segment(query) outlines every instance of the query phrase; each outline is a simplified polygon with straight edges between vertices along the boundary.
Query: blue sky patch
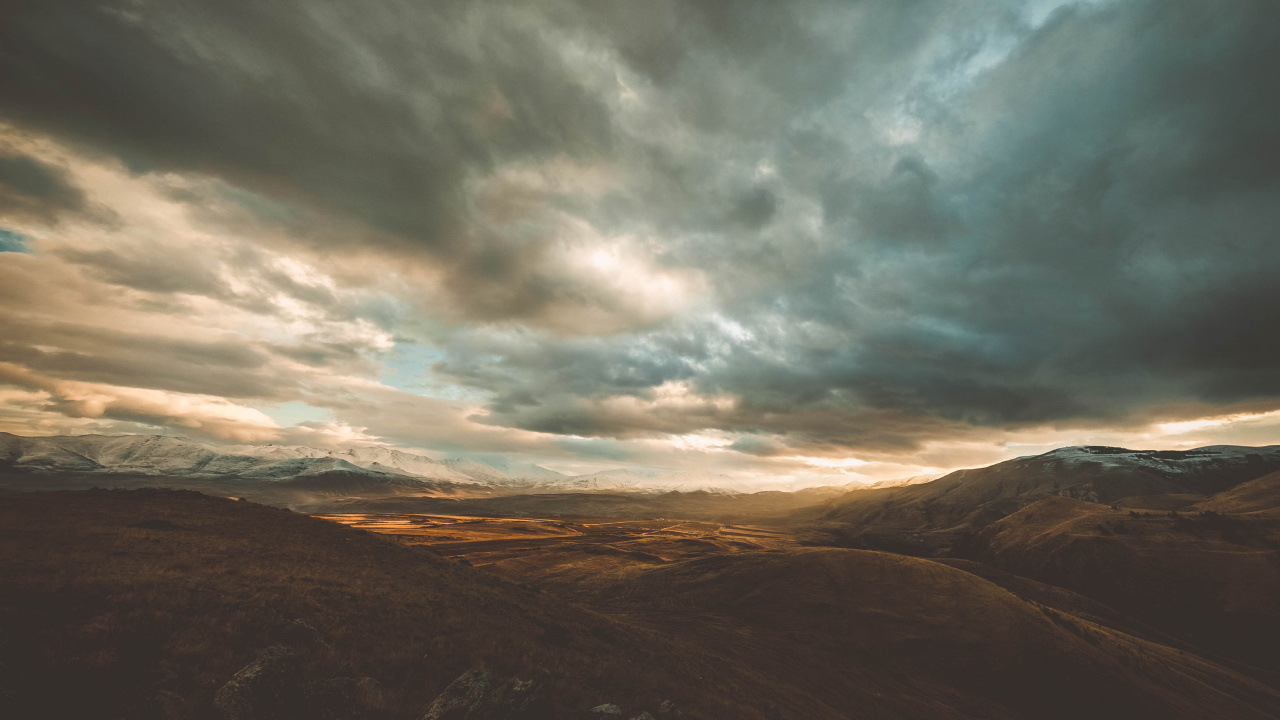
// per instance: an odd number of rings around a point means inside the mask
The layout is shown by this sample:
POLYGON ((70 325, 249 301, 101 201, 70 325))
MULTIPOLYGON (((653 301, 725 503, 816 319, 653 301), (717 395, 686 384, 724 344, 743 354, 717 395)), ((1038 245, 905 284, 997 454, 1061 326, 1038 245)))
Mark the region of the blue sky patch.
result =
POLYGON ((6 252, 29 253, 31 252, 26 243, 28 239, 25 235, 2 228, 0 228, 0 252, 6 252))
POLYGON ((304 422, 326 422, 332 419, 330 410, 318 408, 299 401, 283 402, 273 407, 262 408, 262 411, 283 427, 289 427, 299 425, 304 422))

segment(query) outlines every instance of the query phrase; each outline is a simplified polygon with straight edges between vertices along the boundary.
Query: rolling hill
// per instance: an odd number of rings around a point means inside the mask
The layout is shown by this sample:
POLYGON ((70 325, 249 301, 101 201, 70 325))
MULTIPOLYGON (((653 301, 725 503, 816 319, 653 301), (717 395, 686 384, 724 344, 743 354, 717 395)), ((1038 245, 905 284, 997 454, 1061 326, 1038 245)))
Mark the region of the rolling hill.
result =
POLYGON ((1272 718, 1280 714, 1280 691, 1209 659, 1142 639, 1018 596, 977 575, 925 560, 868 551, 772 547, 668 562, 640 561, 604 572, 597 566, 563 566, 557 580, 516 582, 368 532, 266 506, 170 490, 96 491, 7 495, 0 507, 0 708, 9 718, 226 718, 230 679, 250 677, 273 658, 294 658, 315 693, 362 687, 363 710, 343 717, 418 719, 430 705, 462 701, 486 679, 525 678, 544 690, 542 709, 493 717, 600 717, 586 710, 612 703, 629 717, 645 713, 692 718, 985 718, 1272 718))
POLYGON ((1136 451, 1119 448, 1087 446, 1063 448, 1040 455, 1014 459, 983 468, 956 471, 931 482, 898 488, 856 490, 812 509, 798 511, 794 520, 809 523, 815 541, 855 547, 873 547, 929 555, 950 546, 966 533, 979 529, 1045 497, 1067 497, 1103 504, 1124 503, 1127 498, 1178 497, 1182 506, 1280 469, 1280 447, 1211 446, 1187 451, 1136 451))
POLYGON ((1280 671, 1280 656, 1274 651, 1280 642, 1280 481, 1280 473, 1273 473, 1215 495, 1180 512, 1153 512, 1111 507, 1062 497, 1045 498, 987 527, 957 547, 957 553, 1007 571, 1081 593, 1212 652, 1274 671, 1280 671))
MULTIPOLYGON (((649 494, 696 491, 732 494, 749 489, 734 478, 721 474, 682 472, 653 476, 630 469, 612 469, 572 477, 534 464, 495 459, 493 464, 460 458, 439 460, 389 447, 356 447, 340 450, 288 445, 208 445, 172 436, 96 435, 29 437, 0 433, 0 471, 24 474, 55 489, 60 478, 81 480, 99 475, 98 483, 124 487, 138 486, 130 478, 153 478, 152 485, 210 490, 210 480, 237 481, 279 481, 314 477, 335 473, 342 473, 345 487, 350 479, 362 476, 372 496, 404 494, 405 487, 417 487, 421 496, 484 495, 522 493, 597 492, 649 494)), ((292 505, 308 502, 307 498, 295 499, 279 488, 253 488, 233 488, 268 502, 292 505)))

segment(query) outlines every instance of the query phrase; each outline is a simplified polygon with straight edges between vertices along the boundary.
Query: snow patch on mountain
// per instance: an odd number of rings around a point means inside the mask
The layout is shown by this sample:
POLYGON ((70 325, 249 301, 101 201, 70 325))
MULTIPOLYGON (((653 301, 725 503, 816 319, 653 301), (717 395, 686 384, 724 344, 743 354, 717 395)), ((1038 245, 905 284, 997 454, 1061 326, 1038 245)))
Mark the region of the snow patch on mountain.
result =
POLYGON ((26 437, 0 432, 0 458, 16 467, 34 470, 188 477, 235 477, 273 481, 337 472, 374 478, 397 477, 473 484, 477 481, 428 458, 386 448, 355 448, 344 452, 297 446, 267 445, 210 446, 181 438, 165 436, 111 436, 99 435, 26 437))
POLYGON ((1119 469, 1147 469, 1169 476, 1197 474, 1209 468, 1237 466, 1280 458, 1280 445, 1257 447, 1219 445, 1179 451, 1130 450, 1123 448, 1104 446, 1074 446, 1061 448, 1036 456, 1030 456, 1018 459, 1023 460, 1036 458, 1059 461, 1070 468, 1086 464, 1119 469))

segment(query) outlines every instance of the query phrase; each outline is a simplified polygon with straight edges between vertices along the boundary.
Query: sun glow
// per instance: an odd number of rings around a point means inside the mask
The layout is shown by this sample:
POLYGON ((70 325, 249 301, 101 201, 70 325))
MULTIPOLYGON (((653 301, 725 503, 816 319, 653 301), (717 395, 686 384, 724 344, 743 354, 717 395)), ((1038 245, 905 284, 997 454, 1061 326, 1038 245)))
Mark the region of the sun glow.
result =
POLYGON ((1280 420, 1280 411, 1272 411, 1257 413, 1237 413, 1213 417, 1207 417, 1190 420, 1161 423, 1155 426, 1160 435, 1177 435, 1199 431, 1214 429, 1228 429, 1232 427, 1253 425, 1280 420))
POLYGON ((796 456, 786 458, 812 467, 819 468, 840 469, 858 467, 870 464, 868 461, 850 457, 844 458, 831 458, 796 456))

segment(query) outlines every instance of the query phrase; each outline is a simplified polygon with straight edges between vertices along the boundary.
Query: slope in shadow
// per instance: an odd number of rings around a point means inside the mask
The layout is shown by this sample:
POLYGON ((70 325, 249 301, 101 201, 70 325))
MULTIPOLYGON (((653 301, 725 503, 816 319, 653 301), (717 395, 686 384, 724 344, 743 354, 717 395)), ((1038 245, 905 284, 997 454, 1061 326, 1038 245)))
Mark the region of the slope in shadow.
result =
POLYGON ((960 554, 1016 574, 1078 592, 1216 654, 1274 671, 1280 670, 1280 656, 1274 651, 1280 641, 1280 511, 1276 511, 1280 473, 1240 486, 1179 512, 1155 512, 1115 508, 1064 498, 1047 498, 987 527, 957 549, 960 554))

